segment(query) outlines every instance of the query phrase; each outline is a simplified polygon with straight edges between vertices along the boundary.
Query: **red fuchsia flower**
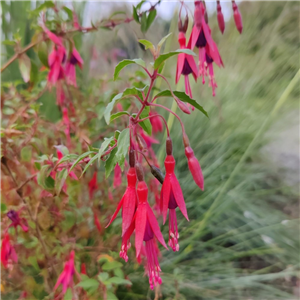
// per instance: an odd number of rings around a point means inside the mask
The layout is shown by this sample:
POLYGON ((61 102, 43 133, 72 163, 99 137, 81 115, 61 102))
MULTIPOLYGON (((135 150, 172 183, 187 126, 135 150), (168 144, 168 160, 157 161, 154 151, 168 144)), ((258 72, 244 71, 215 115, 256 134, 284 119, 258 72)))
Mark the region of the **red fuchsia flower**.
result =
MULTIPOLYGON (((152 210, 147 201, 148 195, 148 188, 145 182, 141 180, 138 184, 137 189, 137 193, 139 201, 138 207, 134 217, 135 223, 135 239, 136 257, 138 258, 141 253, 143 242, 145 242, 145 248, 147 264, 146 270, 148 274, 150 287, 152 290, 157 284, 161 284, 162 282, 160 275, 161 270, 159 264, 155 245, 155 241, 154 236, 167 250, 167 245, 166 245, 159 226, 155 216, 152 210)), ((138 175, 139 180, 144 178, 138 175)))
MULTIPOLYGON (((211 36, 211 31, 208 25, 205 20, 205 8, 202 1, 195 1, 195 5, 194 18, 195 23, 188 43, 188 47, 192 49, 196 46, 199 50, 199 72, 198 77, 202 76, 202 81, 204 85, 205 81, 205 76, 207 76, 207 64, 206 53, 219 67, 224 66, 216 44, 213 40, 211 36)), ((210 83, 212 87, 216 86, 213 73, 209 72, 213 75, 209 76, 210 83)))
POLYGON ((64 70, 62 65, 65 62, 66 52, 65 48, 62 46, 57 46, 57 48, 55 47, 54 46, 52 51, 48 57, 48 62, 50 70, 48 74, 48 82, 52 85, 56 84, 59 79, 63 79, 64 77, 64 70))
POLYGON ((130 239, 131 236, 135 228, 135 220, 132 220, 132 221, 129 227, 123 235, 122 238, 122 242, 121 249, 119 254, 120 258, 124 259, 126 263, 127 261, 128 263, 128 257, 127 252, 131 246, 130 239))
POLYGON ((81 269, 80 273, 83 274, 87 275, 86 267, 85 263, 82 263, 81 265, 81 269))
POLYGON ((77 65, 82 69, 83 64, 83 60, 80 55, 76 49, 74 45, 73 46, 73 47, 71 55, 66 65, 65 72, 66 79, 68 84, 72 85, 76 87, 77 87, 76 78, 76 65, 77 65))
MULTIPOLYGON (((154 135, 155 134, 158 132, 162 132, 163 130, 163 124, 161 118, 158 116, 153 116, 155 117, 151 117, 150 120, 152 127, 154 135)), ((148 114, 151 116, 156 114, 152 112, 151 112, 148 114)))
POLYGON ((243 29, 242 18, 237 5, 236 5, 235 1, 232 1, 232 6, 234 13, 234 18, 237 30, 238 30, 241 35, 243 29))
POLYGON ((127 174, 127 179, 128 185, 124 194, 121 200, 118 205, 116 210, 111 219, 106 227, 106 228, 113 222, 122 206, 122 236, 123 236, 130 226, 131 223, 133 218, 137 203, 136 186, 137 179, 136 174, 135 167, 134 169, 135 163, 135 152, 131 150, 130 153, 129 164, 130 162, 130 168, 127 174))
MULTIPOLYGON (((58 162, 62 159, 64 155, 63 154, 59 149, 58 147, 60 146, 53 146, 56 147, 57 154, 58 160, 58 162)), ((69 173, 69 177, 73 179, 78 180, 78 178, 74 172, 72 171, 70 172, 69 173)), ((55 179, 56 173, 55 171, 54 174, 52 170, 51 175, 53 178, 54 179, 55 179)), ((62 170, 62 168, 58 166, 57 170, 60 170, 58 171, 62 170)))
POLYGON ((222 34, 223 34, 225 29, 225 25, 224 16, 223 15, 221 6, 220 1, 217 1, 217 16, 219 28, 222 34))
POLYGON ((101 233, 102 229, 101 225, 97 216, 96 212, 94 212, 94 223, 99 233, 101 233))
POLYGON ((10 210, 7 214, 7 215, 12 222, 9 226, 10 227, 14 227, 16 230, 18 225, 19 226, 20 226, 24 232, 27 232, 28 230, 28 224, 26 219, 24 218, 20 218, 19 213, 14 210, 10 210))
POLYGON ((8 264, 12 261, 13 261, 16 263, 18 260, 18 258, 15 250, 13 246, 11 245, 10 240, 9 234, 6 232, 2 241, 1 252, 1 261, 4 267, 7 268, 8 264))
POLYGON ((198 160, 197 159, 194 154, 194 152, 190 146, 188 138, 186 134, 184 134, 183 139, 183 140, 185 147, 185 154, 188 160, 188 165, 191 173, 195 182, 203 192, 204 189, 204 179, 201 167, 198 160))
MULTIPOLYGON (((185 81, 185 90, 186 94, 190 96, 192 99, 192 93, 189 80, 189 74, 192 74, 196 82, 197 80, 197 74, 198 72, 196 64, 192 55, 189 55, 184 53, 180 53, 178 56, 176 74, 176 84, 177 84, 181 75, 184 75, 185 81)), ((180 45, 180 49, 188 49, 188 47, 186 47, 186 40, 185 33, 183 32, 179 32, 178 41, 180 45)))
POLYGON ((122 184, 122 171, 118 163, 117 163, 114 170, 114 176, 113 187, 116 188, 122 184))
POLYGON ((174 173, 175 165, 175 160, 172 154, 172 142, 170 138, 167 138, 166 145, 166 149, 167 155, 164 163, 166 172, 164 180, 161 191, 161 209, 163 217, 163 223, 167 222, 166 221, 168 209, 169 209, 169 245, 173 251, 178 251, 179 249, 178 239, 179 237, 177 225, 176 211, 175 210, 178 206, 186 219, 189 220, 183 195, 180 185, 174 173))
POLYGON ((97 170, 96 172, 95 170, 92 178, 89 182, 88 184, 89 194, 89 198, 92 199, 94 194, 97 190, 98 189, 97 178, 97 170))
POLYGON ((63 296, 64 295, 69 287, 73 287, 74 283, 73 278, 74 273, 75 275, 75 268, 74 263, 75 253, 73 250, 70 255, 70 257, 68 261, 64 263, 64 268, 57 281, 54 287, 54 290, 56 290, 61 283, 63 289, 62 291, 63 296))
POLYGON ((63 106, 65 102, 66 97, 65 96, 64 90, 62 84, 62 82, 61 81, 57 81, 56 86, 56 95, 57 105, 61 107, 63 107, 63 106))

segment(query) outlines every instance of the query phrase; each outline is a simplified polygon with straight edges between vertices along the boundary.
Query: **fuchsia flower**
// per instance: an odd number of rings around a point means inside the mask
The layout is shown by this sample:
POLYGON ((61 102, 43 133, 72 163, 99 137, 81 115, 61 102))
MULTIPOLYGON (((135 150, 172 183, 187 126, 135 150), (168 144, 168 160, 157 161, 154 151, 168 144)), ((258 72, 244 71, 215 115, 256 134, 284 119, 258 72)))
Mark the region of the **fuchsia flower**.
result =
POLYGON ((140 256, 143 244, 145 241, 145 254, 147 263, 146 268, 148 273, 150 288, 152 289, 157 283, 160 284, 162 283, 160 275, 161 270, 159 264, 157 256, 158 255, 154 237, 167 249, 167 245, 166 245, 159 226, 155 216, 151 208, 148 203, 148 187, 144 181, 139 181, 137 188, 137 193, 139 201, 138 207, 134 217, 135 225, 135 234, 136 232, 135 241, 136 255, 137 259, 140 256))
POLYGON ((75 275, 75 268, 74 263, 75 253, 73 250, 70 255, 70 257, 68 261, 64 264, 64 268, 57 281, 54 287, 54 290, 56 290, 60 284, 61 284, 63 288, 62 293, 64 295, 69 287, 73 287, 74 283, 73 278, 74 273, 75 275))
POLYGON ((101 233, 102 229, 101 225, 97 216, 96 212, 94 212, 94 223, 99 233, 101 233))
POLYGON ((87 275, 86 266, 84 262, 83 264, 82 262, 81 267, 80 273, 83 274, 87 275))
MULTIPOLYGON (((154 135, 155 134, 158 132, 162 132, 163 130, 163 126, 161 118, 157 116, 153 116, 155 117, 151 117, 150 120, 152 127, 154 135)), ((156 113, 150 112, 149 115, 151 116, 155 114, 156 113)))
POLYGON ((7 215, 12 222, 9 226, 10 227, 12 227, 13 226, 16 230, 19 225, 25 233, 26 232, 28 231, 28 224, 26 219, 24 218, 20 218, 19 213, 14 210, 10 210, 7 214, 7 215))
POLYGON ((98 188, 97 179, 97 171, 95 171, 92 178, 89 182, 88 185, 89 191, 89 195, 90 199, 92 199, 95 192, 98 188))
MULTIPOLYGON (((197 80, 197 72, 198 72, 196 64, 192 55, 189 55, 184 53, 180 53, 178 56, 176 74, 176 84, 177 84, 181 75, 184 75, 185 79, 185 90, 186 94, 190 96, 192 99, 192 93, 189 80, 189 74, 192 74, 196 82, 197 80)), ((185 33, 183 32, 179 32, 178 41, 180 45, 180 49, 188 49, 188 47, 186 47, 186 40, 185 33)))
POLYGON ((232 6, 234 13, 234 18, 237 30, 238 30, 241 35, 243 29, 242 18, 237 5, 236 5, 235 1, 232 1, 232 6))
POLYGON ((167 138, 166 145, 166 149, 167 155, 164 163, 166 171, 165 178, 162 186, 161 193, 161 210, 163 217, 163 224, 165 224, 167 216, 168 208, 169 210, 169 245, 174 251, 178 251, 179 249, 178 239, 179 237, 177 225, 176 211, 175 210, 178 206, 186 219, 189 220, 183 195, 180 185, 174 173, 175 165, 175 160, 172 154, 172 142, 170 138, 167 138))
POLYGON ((114 170, 114 176, 113 187, 116 188, 122 184, 122 171, 118 163, 117 163, 114 170))
MULTIPOLYGON (((207 76, 207 68, 208 60, 214 61, 219 67, 224 66, 216 44, 213 40, 211 36, 211 31, 208 25, 205 20, 205 8, 202 1, 195 1, 195 5, 194 18, 195 23, 188 43, 188 48, 192 49, 196 46, 199 50, 199 77, 202 76, 203 85, 205 82, 205 76, 207 76)), ((215 90, 216 84, 213 70, 212 63, 210 68, 209 83, 213 90, 213 95, 215 95, 215 90)))
POLYGON ((121 200, 118 205, 116 210, 111 219, 106 227, 106 228, 113 222, 122 206, 123 206, 122 213, 122 236, 123 236, 130 226, 131 223, 133 218, 137 203, 136 186, 136 182, 137 180, 135 168, 134 169, 135 161, 134 152, 132 153, 131 151, 130 156, 130 168, 127 174, 127 179, 128 185, 124 194, 121 200))
POLYGON ((188 160, 188 165, 191 173, 195 182, 199 187, 202 190, 204 190, 204 179, 201 167, 198 160, 197 159, 194 155, 194 153, 191 147, 190 146, 189 140, 186 134, 184 132, 183 137, 183 141, 185 148, 185 154, 188 160))
POLYGON ((64 70, 62 65, 65 62, 66 52, 65 48, 62 46, 56 46, 58 47, 53 47, 52 51, 48 57, 48 62, 50 70, 48 74, 48 82, 52 85, 56 84, 59 79, 63 79, 64 77, 64 70))
POLYGON ((66 65, 65 72, 67 82, 72 85, 76 87, 77 87, 76 78, 76 65, 77 65, 82 69, 83 64, 83 60, 80 55, 76 49, 74 45, 73 46, 73 47, 71 55, 66 65))
POLYGON ((11 260, 17 263, 18 259, 16 252, 14 248, 11 244, 10 242, 10 238, 8 233, 5 233, 2 241, 1 252, 1 261, 4 267, 7 268, 9 262, 10 264, 11 260))
POLYGON ((222 34, 223 34, 225 29, 225 25, 224 16, 223 15, 221 6, 220 1, 217 1, 217 16, 219 28, 222 34))

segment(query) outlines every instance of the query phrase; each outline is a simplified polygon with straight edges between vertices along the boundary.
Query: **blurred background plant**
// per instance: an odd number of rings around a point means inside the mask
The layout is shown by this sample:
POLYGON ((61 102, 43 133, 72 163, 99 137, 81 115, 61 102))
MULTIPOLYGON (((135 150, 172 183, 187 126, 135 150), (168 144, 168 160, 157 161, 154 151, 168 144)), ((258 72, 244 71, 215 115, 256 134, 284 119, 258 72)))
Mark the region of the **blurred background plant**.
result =
MULTIPOLYGON (((219 32, 215 14, 209 15, 209 23, 226 67, 215 72, 218 84, 217 95, 213 98, 210 90, 200 82, 192 85, 194 97, 206 110, 211 118, 206 119, 196 111, 183 118, 191 143, 204 171, 205 191, 201 192, 194 183, 187 169, 183 149, 175 152, 177 175, 184 192, 190 219, 189 223, 179 218, 181 240, 179 253, 163 251, 161 264, 163 284, 155 293, 156 299, 208 299, 299 299, 299 137, 299 29, 299 2, 243 2, 238 6, 243 16, 243 34, 239 36, 231 19, 227 22, 224 36, 219 32)), ((99 186, 91 200, 88 196, 88 185, 95 169, 91 168, 79 182, 67 178, 67 195, 38 197, 43 189, 31 183, 19 194, 2 166, 2 226, 7 223, 6 213, 12 208, 19 207, 24 198, 33 213, 28 229, 36 235, 28 236, 18 228, 17 247, 20 267, 10 272, 2 270, 1 299, 18 299, 25 290, 29 299, 53 299, 49 290, 56 278, 53 273, 47 283, 48 272, 59 273, 67 254, 75 247, 77 258, 77 271, 84 262, 89 277, 82 286, 87 293, 80 296, 90 299, 127 299, 154 299, 154 293, 150 290, 142 269, 137 263, 123 264, 118 257, 121 218, 117 219, 111 228, 98 231, 94 222, 94 211, 103 227, 124 190, 124 185, 113 191, 111 179, 104 180, 104 169, 101 165, 97 172, 99 186), (59 211, 50 211, 53 204, 59 211), (41 235, 46 245, 39 242, 41 235), (109 200, 109 193, 113 193, 113 199, 109 200)), ((79 154, 88 149, 86 142, 99 148, 103 133, 110 130, 103 119, 104 108, 111 95, 127 87, 122 81, 111 82, 115 65, 124 58, 143 57, 148 62, 151 56, 141 48, 136 39, 145 37, 155 44, 169 32, 174 32, 164 47, 169 50, 177 49, 177 13, 171 20, 157 17, 147 32, 141 32, 139 24, 131 23, 113 29, 74 35, 75 44, 85 62, 83 71, 77 73, 78 89, 70 89, 76 111, 81 112, 77 129, 71 136, 76 148, 71 150, 79 154)), ((47 91, 33 104, 27 105, 25 113, 18 110, 29 98, 43 90, 43 84, 28 86, 23 81, 17 60, 2 75, 1 97, 2 119, 2 164, 9 164, 3 158, 8 159, 12 170, 18 169, 17 186, 26 180, 31 161, 35 160, 35 168, 56 152, 53 146, 65 143, 65 136, 61 126, 62 115, 56 104, 55 93, 47 91), (20 151, 19 164, 13 162, 16 151, 20 151), (26 142, 32 127, 36 128, 29 143, 26 142)), ((2 2, 2 33, 5 40, 2 47, 2 64, 14 54, 12 39, 20 39, 22 48, 32 41, 38 12, 34 10, 40 3, 25 2, 2 2), (32 19, 19 11, 30 12, 32 19)), ((47 72, 41 70, 41 58, 31 49, 26 53, 31 60, 31 77, 41 84, 45 80, 47 72)), ((132 13, 131 5, 99 2, 95 7, 100 11, 125 11, 129 17, 132 13)), ((179 124, 168 118, 175 149, 181 149, 181 136, 179 124)), ((73 3, 80 24, 86 21, 89 2, 73 3)), ((163 74, 173 83, 175 58, 166 63, 163 74)), ((154 146, 162 164, 164 143, 154 146)), ((130 68, 127 73, 129 82, 141 75, 130 68)), ((164 82, 159 82, 156 87, 165 90, 164 82)), ((184 90, 181 81, 177 89, 184 90)), ((64 299, 71 299, 67 293, 64 299)))

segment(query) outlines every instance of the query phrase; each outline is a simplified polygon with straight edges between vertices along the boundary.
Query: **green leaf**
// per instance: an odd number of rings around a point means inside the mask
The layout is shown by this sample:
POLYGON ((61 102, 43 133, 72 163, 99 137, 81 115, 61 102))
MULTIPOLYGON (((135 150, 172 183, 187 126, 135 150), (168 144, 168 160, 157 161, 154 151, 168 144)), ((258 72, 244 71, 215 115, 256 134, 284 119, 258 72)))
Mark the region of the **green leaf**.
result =
POLYGON ((116 119, 123 115, 127 115, 130 116, 129 112, 125 111, 120 112, 116 113, 112 115, 111 114, 110 121, 111 122, 116 119))
POLYGON ((118 140, 118 146, 117 148, 118 150, 116 154, 117 161, 121 161, 124 159, 128 152, 128 150, 130 143, 130 131, 128 127, 121 132, 119 137, 118 140))
POLYGON ((67 14, 70 20, 73 20, 73 11, 67 7, 65 6, 64 5, 63 9, 67 14))
POLYGON ((137 4, 136 9, 138 10, 142 7, 143 3, 147 2, 144 0, 141 1, 141 2, 137 4))
MULTIPOLYGON (((181 100, 181 101, 186 102, 190 104, 196 108, 200 111, 206 116, 208 117, 208 115, 204 108, 200 105, 193 99, 192 99, 187 95, 183 92, 177 91, 173 91, 173 94, 181 100)), ((164 90, 157 94, 155 97, 173 97, 173 96, 170 90, 164 90)))
MULTIPOLYGON (((143 121, 138 123, 145 131, 150 137, 152 134, 152 127, 151 123, 149 119, 143 121)), ((145 107, 141 114, 139 118, 141 119, 145 118, 149 116, 150 108, 148 105, 147 107, 145 107)))
POLYGON ((191 55, 196 56, 196 55, 192 50, 188 49, 178 49, 178 50, 171 52, 160 55, 155 61, 154 64, 154 69, 158 69, 161 64, 166 60, 171 57, 175 55, 177 55, 181 53, 185 53, 191 55))
POLYGON ((38 73, 39 73, 37 65, 32 61, 31 62, 30 78, 30 82, 32 83, 36 83, 38 80, 38 73))
POLYGON ((46 1, 34 10, 31 12, 36 13, 38 13, 45 9, 50 8, 56 7, 55 6, 55 4, 51 1, 46 1))
POLYGON ((37 272, 41 271, 40 270, 37 260, 36 256, 31 256, 27 258, 28 262, 32 265, 37 272))
POLYGON ((106 272, 101 272, 100 274, 99 272, 98 279, 102 282, 106 281, 109 277, 109 274, 106 272))
POLYGON ((82 160, 88 156, 92 154, 95 154, 95 151, 90 151, 86 152, 79 156, 75 162, 74 162, 69 171, 70 171, 82 160))
POLYGON ((71 288, 68 288, 64 296, 63 300, 72 300, 73 298, 72 292, 71 288))
POLYGON ((136 64, 140 66, 145 67, 145 63, 142 59, 138 58, 140 59, 135 59, 129 60, 131 59, 126 59, 122 61, 115 67, 114 76, 114 80, 116 80, 117 79, 120 72, 123 68, 131 64, 136 64))
POLYGON ((113 98, 110 103, 106 106, 104 113, 104 117, 107 124, 111 123, 110 122, 111 112, 114 106, 116 101, 122 98, 123 94, 124 93, 120 93, 113 97, 113 98))
POLYGON ((21 55, 18 61, 19 63, 19 68, 23 79, 25 83, 29 82, 30 78, 31 65, 31 61, 27 55, 26 54, 22 54, 24 55, 21 55))
POLYGON ((173 33, 169 33, 169 34, 162 38, 158 44, 157 47, 158 51, 158 53, 165 42, 172 34, 173 33))
POLYGON ((155 48, 153 44, 149 41, 144 39, 137 40, 140 41, 138 42, 144 45, 146 50, 148 49, 155 50, 155 48))
POLYGON ((150 11, 148 15, 146 28, 146 32, 148 30, 155 19, 157 13, 156 9, 154 9, 150 11))
POLYGON ((78 157, 78 155, 76 154, 68 154, 64 156, 63 156, 58 163, 58 165, 59 165, 64 162, 71 160, 77 159, 78 157))
POLYGON ((54 189, 55 183, 54 179, 53 178, 49 176, 52 170, 52 167, 48 165, 44 165, 46 166, 43 166, 37 176, 37 180, 38 184, 46 190, 51 191, 54 189))
POLYGON ((134 5, 133 7, 133 16, 134 20, 138 23, 140 23, 139 18, 136 7, 134 5))
POLYGON ((16 44, 16 42, 14 41, 9 40, 6 40, 2 41, 3 46, 4 45, 15 46, 16 44))
POLYGON ((129 280, 123 279, 119 277, 112 277, 107 280, 110 283, 118 285, 126 284, 127 285, 132 285, 132 284, 129 280))
POLYGON ((47 67, 47 68, 49 67, 48 62, 48 51, 46 42, 42 41, 44 42, 40 42, 37 47, 37 53, 39 58, 43 65, 47 67))
POLYGON ((115 268, 117 269, 114 269, 114 275, 123 279, 124 279, 124 275, 123 271, 119 268, 115 268))
POLYGON ((144 12, 141 17, 141 30, 143 33, 147 31, 147 16, 146 12, 144 12))
POLYGON ((96 279, 90 278, 87 279, 82 281, 77 284, 78 287, 82 287, 85 290, 90 290, 92 287, 92 289, 96 287, 96 289, 99 285, 99 283, 96 279))
POLYGON ((68 175, 68 170, 66 169, 62 169, 61 171, 57 172, 55 179, 55 190, 56 196, 60 196, 59 195, 63 186, 68 175))
POLYGON ((114 139, 114 137, 109 137, 111 138, 105 138, 103 143, 102 143, 98 153, 99 157, 99 163, 100 165, 100 161, 101 157, 105 150, 114 139))
POLYGON ((106 294, 107 298, 107 299, 112 300, 119 300, 115 295, 113 292, 109 291, 108 290, 106 294))
POLYGON ((7 206, 3 203, 1 203, 1 213, 3 213, 7 210, 7 206))
POLYGON ((110 154, 109 158, 106 160, 105 165, 105 177, 108 178, 115 166, 117 162, 116 154, 118 149, 116 148, 114 148, 110 154))
POLYGON ((116 11, 110 15, 108 19, 111 19, 113 16, 121 14, 124 15, 126 15, 126 12, 122 11, 116 11))
POLYGON ((115 261, 110 261, 112 262, 107 262, 102 266, 102 270, 107 271, 113 270, 117 268, 121 268, 123 266, 122 263, 115 261))

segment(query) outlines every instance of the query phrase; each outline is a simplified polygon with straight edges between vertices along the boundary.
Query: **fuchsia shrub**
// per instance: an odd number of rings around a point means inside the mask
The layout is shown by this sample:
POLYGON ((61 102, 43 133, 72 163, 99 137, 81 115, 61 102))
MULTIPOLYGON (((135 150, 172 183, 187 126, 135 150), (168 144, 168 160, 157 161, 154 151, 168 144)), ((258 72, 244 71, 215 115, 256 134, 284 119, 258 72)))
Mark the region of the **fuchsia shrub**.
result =
MULTIPOLYGON (((78 148, 72 135, 78 134, 79 128, 75 121, 78 111, 70 96, 69 87, 79 89, 76 78, 76 66, 82 69, 85 63, 72 40, 72 32, 89 32, 99 29, 95 26, 82 28, 75 13, 71 11, 73 18, 68 24, 61 23, 56 30, 50 30, 46 25, 47 21, 45 13, 41 14, 38 44, 47 41, 50 50, 47 52, 47 85, 41 94, 52 88, 56 90, 56 102, 62 113, 61 126, 55 127, 55 133, 60 132, 64 137, 60 144, 55 144, 57 159, 54 152, 38 161, 38 154, 27 163, 26 178, 18 170, 5 137, 3 147, 3 155, 1 160, 5 175, 2 179, 3 202, 12 207, 2 219, 2 236, 1 259, 5 276, 14 277, 13 269, 17 269, 18 256, 29 255, 17 242, 18 228, 22 228, 24 239, 29 239, 30 235, 35 236, 41 246, 45 259, 37 260, 38 267, 48 269, 45 276, 47 284, 46 291, 53 299, 62 299, 69 289, 75 299, 88 299, 88 292, 100 290, 106 300, 111 293, 113 280, 108 284, 109 278, 101 272, 92 280, 88 277, 89 269, 85 262, 81 261, 81 273, 77 271, 76 263, 80 263, 76 255, 77 247, 72 241, 72 237, 61 234, 60 224, 66 217, 71 209, 68 205, 68 184, 79 181, 81 185, 86 187, 94 225, 98 236, 104 234, 106 221, 106 228, 112 224, 121 209, 122 224, 119 231, 122 240, 119 256, 127 262, 131 259, 128 251, 134 239, 136 261, 144 266, 151 289, 162 283, 159 261, 160 257, 159 244, 168 249, 159 225, 162 214, 163 224, 168 220, 169 224, 169 236, 168 245, 174 252, 179 251, 180 246, 177 218, 178 210, 189 221, 182 188, 176 176, 171 134, 165 119, 160 113, 164 110, 174 115, 181 124, 183 141, 188 167, 195 182, 200 189, 204 191, 204 180, 199 161, 194 154, 180 116, 161 103, 161 97, 173 97, 182 113, 191 114, 191 109, 207 115, 203 107, 193 99, 189 76, 191 74, 196 82, 201 76, 204 85, 207 76, 213 95, 217 86, 213 68, 214 62, 219 68, 224 65, 208 24, 205 3, 201 1, 195 1, 194 17, 191 35, 186 42, 186 34, 189 22, 188 9, 183 23, 181 14, 186 4, 181 3, 178 25, 178 37, 179 49, 168 53, 162 53, 161 49, 168 36, 163 38, 156 47, 148 40, 139 40, 153 55, 153 64, 147 66, 142 59, 125 59, 118 63, 114 72, 114 80, 118 78, 122 69, 129 65, 134 65, 142 70, 148 77, 142 90, 133 86, 114 96, 104 110, 104 117, 108 125, 114 123, 117 130, 111 129, 112 135, 104 138, 100 148, 84 142, 78 148), (69 251, 63 253, 53 252, 40 224, 39 207, 32 209, 28 202, 29 196, 38 198, 38 202, 44 202, 54 221, 52 225, 58 235, 58 243, 64 244, 69 251), (177 84, 181 76, 184 76, 185 92, 168 90, 159 91, 155 93, 154 88, 157 78, 161 78, 170 88, 170 83, 162 74, 165 60, 177 54, 177 68, 174 80, 177 84), (115 211, 101 211, 94 201, 99 190, 105 191, 107 198, 114 202, 119 194, 115 194, 127 177, 127 188, 115 206, 115 211), (99 182, 97 167, 99 162, 104 163, 107 177, 114 169, 113 189, 104 182, 99 182), (160 165, 151 144, 166 142, 166 156, 163 169, 160 165), (123 112, 122 100, 132 98, 131 108, 123 112), (162 141, 159 134, 166 129, 167 141, 162 141), (48 199, 54 199, 63 195, 61 204, 48 199), (149 202, 149 195, 153 194, 156 203, 149 202), (197 61, 193 49, 199 52, 197 61), (82 153, 78 153, 75 149, 82 149, 82 153), (152 174, 148 177, 149 169, 152 174), (122 127, 126 121, 126 128, 122 127), (11 198, 17 199, 14 203, 11 198)), ((141 10, 142 3, 134 8, 132 17, 125 17, 121 20, 107 19, 99 27, 113 28, 119 24, 135 21, 141 24, 142 31, 146 31, 156 17, 156 4, 146 11, 141 10)), ((234 19, 238 31, 242 33, 242 19, 237 6, 233 0, 234 19)), ((217 20, 222 34, 226 28, 219 0, 217 1, 217 20)), ((49 7, 58 15, 62 7, 53 4, 49 7)), ((38 135, 38 129, 33 129, 30 139, 38 135)), ((21 296, 24 300, 29 291, 24 290, 21 296)), ((131 284, 125 278, 120 281, 124 284, 131 284)), ((2 72, 8 67, 9 63, 3 66, 2 72)), ((23 271, 18 270, 19 277, 23 271)), ((108 255, 105 259, 111 262, 108 255)), ((80 231, 81 235, 89 235, 80 231)))

